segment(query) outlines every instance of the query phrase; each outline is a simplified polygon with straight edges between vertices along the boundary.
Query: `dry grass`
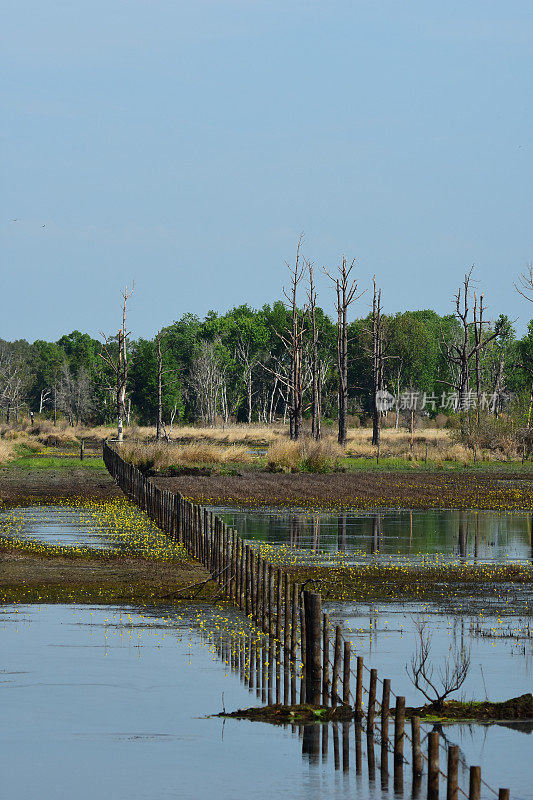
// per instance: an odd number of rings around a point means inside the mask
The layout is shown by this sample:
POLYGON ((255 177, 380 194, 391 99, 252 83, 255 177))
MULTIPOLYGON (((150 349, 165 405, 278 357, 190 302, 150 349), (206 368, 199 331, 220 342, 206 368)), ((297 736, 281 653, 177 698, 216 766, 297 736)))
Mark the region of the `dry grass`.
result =
MULTIPOLYGON (((385 428, 381 430, 380 457, 405 458, 411 461, 424 461, 426 456, 426 444, 428 461, 452 461, 467 462, 472 460, 473 454, 471 449, 457 442, 456 438, 448 429, 436 428, 431 428, 415 431, 413 438, 413 444, 411 448, 411 433, 405 429, 385 428)), ((372 430, 367 428, 349 429, 346 455, 356 458, 374 458, 376 454, 376 448, 372 443, 372 430)))
MULTIPOLYGON (((311 439, 304 435, 304 452, 301 445, 290 442, 288 425, 267 425, 252 423, 213 428, 190 426, 176 427, 172 433, 171 447, 181 447, 179 459, 171 462, 181 464, 247 462, 253 459, 248 448, 268 448, 268 457, 271 467, 286 470, 321 470, 321 465, 333 462, 344 454, 336 448, 336 427, 323 426, 324 435, 318 450, 310 448, 311 439)), ((412 447, 410 432, 405 428, 383 427, 381 433, 380 457, 405 459, 415 464, 426 460, 426 444, 428 461, 439 463, 452 462, 469 463, 473 462, 473 444, 477 445, 477 458, 488 461, 504 461, 517 458, 516 441, 511 448, 504 435, 505 431, 498 431, 498 435, 488 435, 471 442, 460 442, 456 431, 440 427, 415 429, 412 447)), ((33 426, 26 420, 21 420, 17 425, 0 425, 0 440, 27 444, 33 441, 48 447, 76 447, 82 439, 99 443, 116 435, 116 428, 109 426, 69 426, 66 420, 58 420, 56 427, 51 420, 36 420, 33 426)), ((376 448, 372 444, 372 428, 350 427, 345 455, 354 458, 376 458, 376 448)), ((125 428, 125 440, 142 444, 152 443, 155 447, 155 427, 133 425, 125 428)), ((157 458, 164 468, 168 454, 168 450, 161 450, 157 458)))
POLYGON ((15 446, 13 442, 0 439, 0 463, 4 463, 10 461, 15 457, 15 446))
POLYGON ((281 425, 270 426, 251 423, 253 424, 234 424, 220 428, 214 428, 187 426, 176 428, 171 438, 182 443, 189 442, 204 441, 227 445, 232 444, 240 444, 252 446, 266 446, 273 442, 286 438, 288 434, 288 428, 281 425))
POLYGON ((192 466, 202 464, 250 463, 254 458, 246 447, 237 445, 221 446, 205 442, 194 443, 185 445, 169 444, 165 442, 143 444, 138 442, 129 444, 127 440, 121 448, 121 453, 126 460, 143 469, 165 470, 172 466, 192 466))
POLYGON ((267 453, 267 460, 268 468, 275 471, 294 472, 316 472, 321 473, 330 471, 336 467, 345 453, 331 436, 317 441, 306 438, 296 441, 278 441, 270 446, 267 453))

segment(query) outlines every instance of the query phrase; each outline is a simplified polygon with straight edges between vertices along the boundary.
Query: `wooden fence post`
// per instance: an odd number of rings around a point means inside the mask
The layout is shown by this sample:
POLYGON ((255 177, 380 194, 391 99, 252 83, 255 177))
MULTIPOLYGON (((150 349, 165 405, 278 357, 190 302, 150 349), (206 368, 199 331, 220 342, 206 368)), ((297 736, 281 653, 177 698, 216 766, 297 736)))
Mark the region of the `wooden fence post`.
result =
POLYGON ((377 669, 372 668, 370 672, 369 693, 367 717, 367 731, 369 736, 373 734, 375 715, 376 692, 377 688, 377 669))
POLYGON ((325 707, 329 705, 330 688, 329 665, 329 614, 323 614, 322 633, 323 637, 322 648, 322 702, 325 707))
POLYGON ((458 794, 458 775, 459 753, 459 748, 456 744, 448 747, 447 772, 447 800, 457 800, 458 794))
MULTIPOLYGON (((428 800, 438 800, 439 792, 439 745, 440 733, 433 731, 428 735, 428 779, 427 792, 428 800)), ((471 800, 475 800, 473 797, 471 800)))
POLYGON ((321 657, 322 643, 322 607, 320 594, 304 591, 304 600, 306 643, 306 656, 305 660, 306 670, 306 684, 305 702, 314 705, 320 705, 322 689, 322 661, 321 657))
POLYGON ((338 684, 340 669, 342 639, 341 632, 341 626, 336 626, 335 633, 334 658, 333 663, 332 683, 331 692, 331 704, 333 708, 337 706, 339 697, 338 692, 338 684))
POLYGON ((344 642, 343 687, 343 704, 350 707, 350 672, 351 650, 351 641, 346 641, 344 642))
POLYGON ((481 766, 470 766, 469 795, 469 800, 480 800, 481 780, 481 766))
POLYGON ((420 717, 414 715, 411 719, 412 756, 412 767, 414 776, 420 776, 422 773, 422 759, 420 725, 420 717))

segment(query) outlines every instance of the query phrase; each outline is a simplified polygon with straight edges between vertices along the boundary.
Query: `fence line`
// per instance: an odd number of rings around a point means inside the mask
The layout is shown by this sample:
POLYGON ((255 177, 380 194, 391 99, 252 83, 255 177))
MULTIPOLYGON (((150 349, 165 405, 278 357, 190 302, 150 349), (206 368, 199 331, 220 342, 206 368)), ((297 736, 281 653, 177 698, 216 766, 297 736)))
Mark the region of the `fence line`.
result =
MULTIPOLYGON (((133 465, 123 460, 113 445, 106 441, 103 445, 103 457, 106 468, 124 493, 137 505, 174 541, 181 543, 205 568, 225 593, 255 624, 284 654, 285 663, 290 663, 294 672, 299 654, 302 665, 301 703, 353 706, 356 720, 366 721, 367 735, 373 737, 377 704, 381 719, 381 759, 386 762, 390 744, 394 755, 395 773, 404 769, 404 740, 411 741, 413 775, 422 774, 422 758, 428 763, 428 800, 438 800, 440 775, 447 779, 447 800, 456 800, 459 791, 470 800, 479 800, 481 783, 503 800, 509 797, 509 789, 494 790, 482 780, 479 766, 471 766, 468 794, 459 787, 457 772, 458 757, 452 746, 448 749, 447 774, 439 767, 439 739, 430 734, 427 755, 421 751, 419 717, 412 718, 412 736, 405 732, 405 698, 394 695, 396 702, 393 742, 389 738, 391 688, 389 679, 380 680, 375 669, 370 670, 370 682, 368 690, 363 683, 364 670, 369 671, 359 656, 355 673, 351 666, 351 643, 343 639, 340 625, 333 630, 328 615, 323 615, 321 594, 308 591, 292 580, 290 573, 275 567, 212 512, 183 498, 181 494, 161 489, 133 465), (377 701, 376 684, 379 679, 383 687, 381 703, 377 701), (366 718, 363 705, 363 690, 369 696, 366 718), (350 688, 351 675, 356 681, 355 698, 350 688)), ((292 690, 290 701, 294 703, 296 691, 292 690)))

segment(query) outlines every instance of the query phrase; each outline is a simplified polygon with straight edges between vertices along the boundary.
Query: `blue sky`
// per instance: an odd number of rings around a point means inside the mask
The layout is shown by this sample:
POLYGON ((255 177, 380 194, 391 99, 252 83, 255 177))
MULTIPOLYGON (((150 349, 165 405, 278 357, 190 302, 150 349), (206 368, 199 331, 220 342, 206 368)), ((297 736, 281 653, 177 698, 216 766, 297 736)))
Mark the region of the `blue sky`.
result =
MULTIPOLYGON (((187 311, 202 315, 246 302, 255 307, 278 299, 300 232, 305 234, 304 253, 317 265, 334 269, 343 253, 357 259, 360 287, 369 286, 373 273, 382 287, 385 312, 424 307, 447 313, 464 271, 473 263, 491 314, 508 313, 522 331, 533 310, 513 289, 513 281, 533 258, 532 102, 531 98, 533 5, 528 2, 356 0, 335 2, 241 0, 41 2, 29 0, 4 7, 0 34, 2 191, 0 195, 1 278, 2 300, 0 338, 54 339, 75 328, 95 334, 119 328, 121 286, 136 279, 129 320, 133 336, 149 336, 187 311)), ((325 276, 319 280, 319 303, 332 311, 333 294, 325 276)), ((352 308, 355 316, 367 314, 370 297, 365 296, 352 308)))

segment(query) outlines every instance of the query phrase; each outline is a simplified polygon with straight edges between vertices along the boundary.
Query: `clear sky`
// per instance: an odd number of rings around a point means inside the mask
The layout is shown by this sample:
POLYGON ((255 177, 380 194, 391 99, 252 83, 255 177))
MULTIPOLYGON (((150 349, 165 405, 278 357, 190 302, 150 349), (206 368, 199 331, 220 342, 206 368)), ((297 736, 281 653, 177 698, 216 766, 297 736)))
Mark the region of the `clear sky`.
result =
MULTIPOLYGON (((1 338, 54 339, 76 328, 95 335, 119 329, 121 286, 136 279, 129 320, 133 336, 148 336, 187 312, 222 311, 245 302, 255 307, 277 300, 300 233, 305 233, 305 255, 333 270, 343 252, 357 259, 361 287, 368 286, 375 271, 387 313, 423 307, 447 312, 464 271, 473 263, 491 314, 508 313, 522 330, 533 311, 513 290, 513 281, 533 258, 532 92, 533 60, 533 3, 529 0, 446 0, 282 0, 26 0, 4 5, 0 27, 1 113, 0 138, 1 338)), ((325 277, 319 281, 319 303, 332 311, 332 292, 325 277)), ((364 296, 353 309, 353 315, 367 314, 370 297, 364 296)))

